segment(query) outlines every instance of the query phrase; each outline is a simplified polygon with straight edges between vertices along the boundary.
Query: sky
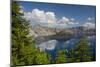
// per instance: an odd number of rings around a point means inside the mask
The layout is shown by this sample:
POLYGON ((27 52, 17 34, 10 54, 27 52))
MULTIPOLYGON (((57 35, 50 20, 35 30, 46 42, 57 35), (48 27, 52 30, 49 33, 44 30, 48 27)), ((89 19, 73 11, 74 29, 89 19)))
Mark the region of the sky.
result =
POLYGON ((20 1, 19 3, 21 10, 19 11, 24 13, 24 17, 30 21, 30 22, 33 26, 37 24, 41 24, 41 25, 50 27, 63 28, 70 27, 79 26, 81 25, 86 26, 92 28, 96 27, 95 26, 96 20, 95 22, 96 16, 96 8, 95 6, 91 6, 87 5, 89 6, 84 5, 83 7, 83 5, 79 5, 65 4, 59 4, 55 3, 57 4, 51 3, 46 3, 36 2, 32 2, 20 1))

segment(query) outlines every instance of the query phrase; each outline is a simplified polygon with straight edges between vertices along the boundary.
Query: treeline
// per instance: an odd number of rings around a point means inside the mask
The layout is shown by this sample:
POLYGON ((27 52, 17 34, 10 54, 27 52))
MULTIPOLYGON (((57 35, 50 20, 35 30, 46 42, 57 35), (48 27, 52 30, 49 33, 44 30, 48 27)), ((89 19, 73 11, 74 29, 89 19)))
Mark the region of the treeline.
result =
POLYGON ((18 4, 16 3, 18 2, 12 2, 12 36, 11 34, 12 38, 11 36, 12 45, 11 43, 12 50, 11 65, 13 66, 26 65, 30 65, 45 64, 59 63, 63 63, 78 62, 83 62, 94 61, 95 59, 95 58, 92 54, 88 45, 88 43, 85 37, 82 37, 78 43, 77 43, 76 47, 72 49, 67 52, 66 50, 57 50, 56 52, 56 56, 54 60, 55 61, 51 61, 52 58, 51 55, 50 55, 45 52, 40 51, 40 50, 35 48, 35 43, 32 36, 29 35, 29 28, 30 26, 29 21, 28 21, 24 18, 22 17, 24 14, 20 12, 20 8, 18 4))

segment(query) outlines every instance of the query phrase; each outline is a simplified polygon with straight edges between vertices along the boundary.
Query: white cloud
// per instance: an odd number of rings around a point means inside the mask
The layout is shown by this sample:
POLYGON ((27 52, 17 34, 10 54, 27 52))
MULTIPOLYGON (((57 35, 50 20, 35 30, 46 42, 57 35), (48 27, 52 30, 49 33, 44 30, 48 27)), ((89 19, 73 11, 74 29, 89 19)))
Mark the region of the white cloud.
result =
POLYGON ((46 12, 46 22, 50 24, 51 24, 56 22, 56 18, 54 13, 52 12, 46 12))
POLYGON ((73 21, 76 19, 72 18, 69 20, 73 21))
POLYGON ((57 22, 60 24, 69 24, 69 20, 70 21, 68 18, 64 17, 63 17, 57 22))
POLYGON ((84 24, 83 25, 84 27, 91 28, 95 28, 95 23, 87 22, 84 24))
POLYGON ((94 17, 88 17, 87 20, 90 21, 94 20, 94 17))
POLYGON ((32 25, 37 24, 43 24, 44 26, 55 27, 64 27, 62 28, 69 26, 70 24, 70 26, 75 24, 79 24, 74 22, 75 19, 73 18, 70 19, 66 17, 62 17, 61 19, 57 19, 56 14, 53 12, 49 12, 51 11, 45 12, 44 10, 34 9, 33 8, 32 12, 26 12, 28 13, 24 12, 25 19, 26 17, 29 21, 30 19, 30 21, 32 25), (45 24, 46 24, 46 25, 45 26, 45 24))
POLYGON ((52 12, 45 12, 42 10, 37 9, 33 9, 33 11, 31 12, 24 13, 25 17, 28 18, 32 23, 34 21, 36 23, 49 23, 47 24, 51 23, 55 23, 56 22, 56 18, 54 13, 52 12))
POLYGON ((45 17, 45 12, 41 10, 37 9, 33 9, 32 13, 33 19, 37 22, 45 22, 46 18, 45 17))
POLYGON ((88 17, 87 20, 88 21, 84 23, 83 26, 89 28, 87 29, 94 28, 95 28, 95 21, 94 17, 88 17))
POLYGON ((63 17, 57 22, 61 24, 71 25, 76 24, 76 23, 72 21, 70 21, 74 19, 65 18, 67 17, 63 17))
POLYGON ((62 20, 67 22, 71 21, 67 18, 65 17, 62 17, 62 20))
POLYGON ((24 12, 24 18, 25 18, 30 21, 31 25, 35 25, 37 23, 34 23, 35 19, 34 21, 33 16, 31 12, 24 12))
POLYGON ((25 18, 30 20, 32 17, 32 16, 31 12, 26 12, 28 13, 24 12, 24 16, 27 17, 25 18))

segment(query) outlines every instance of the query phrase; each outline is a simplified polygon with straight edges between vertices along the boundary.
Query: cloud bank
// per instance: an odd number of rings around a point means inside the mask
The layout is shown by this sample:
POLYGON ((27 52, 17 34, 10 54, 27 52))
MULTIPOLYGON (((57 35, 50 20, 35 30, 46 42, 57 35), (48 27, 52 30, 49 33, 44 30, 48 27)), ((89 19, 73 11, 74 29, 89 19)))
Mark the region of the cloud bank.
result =
POLYGON ((88 17, 87 20, 87 22, 84 22, 83 26, 89 29, 90 29, 93 28, 91 29, 95 28, 95 20, 94 22, 95 18, 93 17, 88 17))
POLYGON ((85 22, 87 23, 83 24, 83 26, 89 28, 87 29, 94 28, 95 28, 95 24, 90 22, 85 22))
POLYGON ((42 10, 37 9, 33 9, 32 12, 24 12, 24 17, 28 19, 31 23, 32 24, 42 24, 46 26, 53 27, 59 27, 57 26, 62 27, 68 27, 72 25, 79 24, 77 23, 76 23, 74 18, 70 18, 64 17, 64 16, 59 19, 57 19, 56 14, 53 12, 49 12, 51 11, 46 12, 42 10))
MULTIPOLYGON (((58 19, 56 14, 53 12, 47 11, 47 12, 43 10, 37 9, 38 8, 34 9, 30 12, 24 12, 24 17, 28 20, 30 21, 31 25, 33 25, 33 26, 37 24, 40 24, 44 26, 58 28, 66 28, 75 26, 80 25, 79 22, 76 21, 75 18, 69 18, 64 16, 59 19, 58 19)), ((95 23, 91 23, 90 21, 94 20, 94 18, 92 17, 88 17, 87 20, 88 22, 85 22, 83 25, 83 26, 93 28, 95 27, 95 23)), ((22 10, 21 9, 21 11, 22 11, 22 10)))

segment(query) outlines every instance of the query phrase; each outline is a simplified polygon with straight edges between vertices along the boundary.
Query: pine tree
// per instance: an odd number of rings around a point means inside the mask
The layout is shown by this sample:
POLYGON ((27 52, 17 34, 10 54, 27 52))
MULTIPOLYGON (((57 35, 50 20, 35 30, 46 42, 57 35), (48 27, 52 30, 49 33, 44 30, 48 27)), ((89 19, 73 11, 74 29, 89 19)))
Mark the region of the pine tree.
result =
POLYGON ((43 51, 41 51, 37 50, 35 60, 37 65, 38 64, 49 64, 50 62, 49 58, 47 54, 48 53, 46 53, 43 51))
POLYGON ((91 61, 91 57, 92 59, 91 54, 91 53, 88 43, 87 38, 85 36, 81 38, 78 44, 77 43, 75 48, 70 50, 70 53, 71 57, 70 62, 86 62, 91 61))
POLYGON ((63 63, 67 62, 67 59, 66 54, 67 54, 66 50, 57 50, 55 62, 58 63, 63 63))
POLYGON ((34 43, 31 36, 29 36, 29 26, 30 28, 29 22, 22 17, 23 15, 23 13, 20 13, 20 8, 18 4, 16 3, 18 2, 13 1, 12 4, 12 31, 11 29, 12 35, 11 34, 12 41, 11 39, 12 43, 12 47, 11 45, 12 49, 12 60, 11 58, 12 62, 12 65, 26 65, 33 64, 35 53, 35 48, 34 43))

